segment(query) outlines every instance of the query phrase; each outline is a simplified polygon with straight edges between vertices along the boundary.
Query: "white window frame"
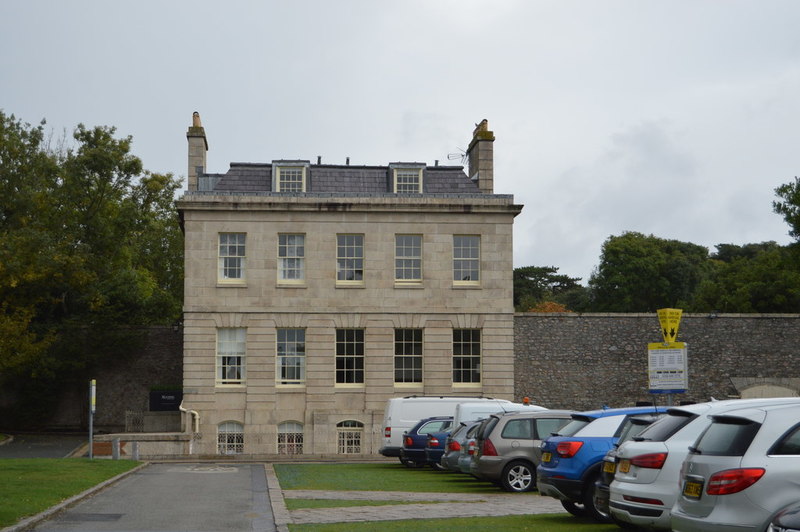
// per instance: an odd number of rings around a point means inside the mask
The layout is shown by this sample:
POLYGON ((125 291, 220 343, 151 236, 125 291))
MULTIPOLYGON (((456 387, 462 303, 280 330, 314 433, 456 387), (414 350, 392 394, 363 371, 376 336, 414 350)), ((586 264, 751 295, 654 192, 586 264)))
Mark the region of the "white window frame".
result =
POLYGON ((305 340, 306 330, 301 328, 280 328, 276 330, 276 381, 278 385, 285 386, 299 386, 305 384, 306 374, 306 359, 305 340), (286 372, 296 372, 297 375, 293 377, 285 377, 286 372))
POLYGON ((308 161, 272 161, 273 175, 273 186, 272 190, 276 192, 295 193, 303 193, 307 191, 307 186, 308 170, 310 165, 308 161), (292 179, 289 181, 284 180, 284 176, 292 175, 292 179))
POLYGON ((217 335, 215 373, 217 386, 243 386, 246 381, 246 328, 217 328, 217 335))
POLYGON ((414 234, 395 234, 395 283, 399 285, 417 285, 422 283, 422 250, 423 240, 422 235, 414 234))
POLYGON ((393 175, 393 193, 420 194, 423 192, 423 167, 395 167, 392 169, 393 175))
POLYGON ((277 445, 277 454, 282 455, 303 455, 304 433, 304 428, 302 423, 294 421, 288 421, 278 424, 277 445))
POLYGON ((394 331, 394 382, 396 386, 410 385, 417 386, 423 383, 423 329, 405 328, 396 328, 394 331), (405 376, 410 371, 412 375, 411 379, 407 380, 405 376), (418 372, 418 378, 414 377, 418 372))
POLYGON ((481 275, 481 235, 453 235, 453 280, 454 286, 479 286, 481 275))
POLYGON ((365 350, 365 330, 361 328, 337 328, 335 334, 335 387, 363 387, 365 382, 365 350), (350 339, 348 333, 353 333, 350 339))
POLYGON ((364 424, 356 420, 346 420, 336 424, 337 432, 337 450, 338 454, 362 454, 362 450, 364 439, 364 424))
POLYGON ((364 234, 341 233, 336 235, 336 244, 337 248, 336 255, 336 284, 340 286, 354 285, 359 286, 364 285, 364 266, 365 258, 364 243, 365 241, 364 234))
POLYGON ((302 233, 279 233, 278 238, 278 284, 296 285, 305 283, 305 239, 306 235, 302 233))
POLYGON ((218 282, 222 283, 239 284, 244 283, 246 279, 246 233, 236 232, 219 232, 218 237, 218 282))
POLYGON ((454 386, 476 386, 481 384, 482 378, 482 329, 468 328, 463 329, 453 329, 453 356, 452 360, 453 378, 453 382, 454 386), (477 372, 477 379, 473 376, 477 372))
POLYGON ((229 455, 242 454, 244 450, 244 427, 241 423, 233 421, 221 422, 217 427, 217 454, 224 455, 229 455))

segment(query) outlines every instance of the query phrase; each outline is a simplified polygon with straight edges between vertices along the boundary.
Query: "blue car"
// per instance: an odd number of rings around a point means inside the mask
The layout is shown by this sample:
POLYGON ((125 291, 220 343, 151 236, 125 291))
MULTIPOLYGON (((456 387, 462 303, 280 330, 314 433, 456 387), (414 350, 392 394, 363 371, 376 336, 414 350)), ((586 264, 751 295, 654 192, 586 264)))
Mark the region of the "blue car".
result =
POLYGON ((402 442, 402 447, 400 451, 400 461, 408 467, 421 467, 428 464, 428 459, 426 455, 426 449, 429 434, 445 432, 449 432, 452 426, 453 420, 453 416, 437 416, 423 419, 403 435, 402 442))
POLYGON ((540 494, 557 498, 568 512, 577 516, 589 516, 600 522, 609 522, 611 518, 603 508, 598 508, 595 503, 594 492, 595 482, 599 479, 604 456, 614 445, 636 416, 651 416, 655 413, 665 413, 666 407, 647 406, 596 410, 572 414, 573 420, 562 428, 557 434, 546 439, 541 445, 542 457, 537 470, 537 483, 540 494))

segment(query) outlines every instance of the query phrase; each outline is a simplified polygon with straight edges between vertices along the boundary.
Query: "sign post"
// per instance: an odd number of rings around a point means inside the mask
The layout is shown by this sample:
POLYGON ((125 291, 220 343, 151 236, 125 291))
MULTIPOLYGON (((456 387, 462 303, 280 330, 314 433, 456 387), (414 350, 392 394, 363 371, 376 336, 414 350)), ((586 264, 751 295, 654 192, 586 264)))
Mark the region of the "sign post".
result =
POLYGON ((96 405, 96 380, 92 379, 90 382, 90 401, 89 424, 89 458, 93 460, 93 419, 95 411, 96 405))
POLYGON ((668 405, 672 405, 672 394, 686 392, 688 388, 688 364, 687 345, 682 342, 676 342, 682 311, 683 310, 666 308, 657 311, 664 342, 648 343, 648 373, 650 393, 655 394, 668 394, 667 400, 668 405))

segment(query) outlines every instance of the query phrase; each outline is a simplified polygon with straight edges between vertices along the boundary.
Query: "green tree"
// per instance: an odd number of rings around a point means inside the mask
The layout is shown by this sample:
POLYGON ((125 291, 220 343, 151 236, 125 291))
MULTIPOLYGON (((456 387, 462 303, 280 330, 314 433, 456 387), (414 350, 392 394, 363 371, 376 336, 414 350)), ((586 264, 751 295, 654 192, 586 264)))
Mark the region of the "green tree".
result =
POLYGON ((747 244, 742 246, 723 244, 716 246, 717 252, 710 257, 713 268, 712 274, 698 286, 693 304, 689 310, 696 312, 706 312, 715 311, 731 313, 768 313, 781 312, 794 313, 800 311, 800 271, 798 271, 800 244, 783 247, 774 242, 765 242, 760 244, 747 244))
POLYGON ((137 344, 136 326, 171 323, 180 318, 182 299, 182 264, 183 240, 172 198, 180 183, 170 175, 153 174, 143 170, 141 161, 130 153, 131 138, 115 138, 115 128, 78 126, 73 135, 75 147, 53 150, 46 143, 42 124, 33 127, 0 112, 0 308, 0 383, 15 390, 26 405, 46 410, 42 389, 52 390, 87 377, 87 372, 97 360, 122 356, 137 344))
POLYGON ((775 189, 776 195, 783 201, 773 201, 773 209, 775 213, 782 215, 790 227, 789 234, 796 239, 800 239, 800 179, 796 176, 793 182, 781 185, 775 189))
POLYGON ((574 278, 558 273, 558 268, 551 266, 546 267, 528 266, 513 269, 514 305, 517 311, 524 312, 541 303, 549 301, 565 304, 560 298, 569 293, 584 289, 579 284, 580 278, 574 278))
POLYGON ((691 302, 696 288, 709 274, 708 251, 705 247, 675 240, 668 240, 635 232, 626 232, 619 236, 611 236, 603 245, 600 262, 589 281, 592 310, 603 312, 654 312, 657 308, 672 307, 685 308, 691 302))

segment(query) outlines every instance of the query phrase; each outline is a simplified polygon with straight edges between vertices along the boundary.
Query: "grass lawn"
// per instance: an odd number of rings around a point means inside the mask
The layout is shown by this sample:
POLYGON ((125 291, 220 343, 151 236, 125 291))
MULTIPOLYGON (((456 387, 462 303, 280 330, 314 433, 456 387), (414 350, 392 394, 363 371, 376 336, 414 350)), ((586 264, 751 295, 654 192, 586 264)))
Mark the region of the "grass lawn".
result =
POLYGON ((376 500, 338 499, 295 499, 285 498, 284 501, 288 510, 306 509, 329 508, 364 506, 378 506, 391 505, 414 504, 440 504, 440 501, 422 501, 376 500))
POLYGON ((428 492, 496 494, 500 489, 490 483, 480 482, 467 475, 451 472, 435 471, 429 468, 411 469, 397 463, 381 463, 274 464, 274 468, 282 489, 287 490, 298 489, 339 491, 343 490, 428 492))
POLYGON ((597 524, 589 520, 576 518, 568 514, 543 514, 541 515, 517 515, 501 517, 477 517, 395 521, 367 522, 320 524, 289 525, 290 532, 370 532, 378 529, 382 532, 440 532, 444 530, 463 530, 471 532, 495 532, 507 530, 537 532, 620 532, 620 528, 613 524, 607 525, 597 524))
POLYGON ((33 515, 121 473, 136 467, 140 463, 129 460, 91 460, 84 458, 71 458, 67 459, 0 459, 0 528, 13 524, 25 517, 33 515))
MULTIPOLYGON (((410 469, 398 463, 372 463, 356 464, 336 463, 304 464, 275 464, 274 469, 285 494, 287 508, 292 509, 363 505, 363 501, 354 501, 338 499, 314 500, 291 499, 291 489, 338 491, 397 491, 451 493, 496 494, 501 492, 499 488, 491 484, 478 481, 467 475, 455 473, 434 471, 428 468, 410 469)), ((472 532, 495 532, 502 530, 548 532, 615 532, 620 530, 616 525, 599 524, 587 519, 578 519, 566 513, 556 514, 521 515, 438 519, 416 519, 393 521, 322 524, 289 525, 290 532, 365 532, 379 529, 383 532, 438 532, 442 530, 468 530, 472 532)), ((520 497, 539 497, 534 493, 515 494, 520 497)), ((389 501, 375 501, 379 504, 385 504, 389 501)))

